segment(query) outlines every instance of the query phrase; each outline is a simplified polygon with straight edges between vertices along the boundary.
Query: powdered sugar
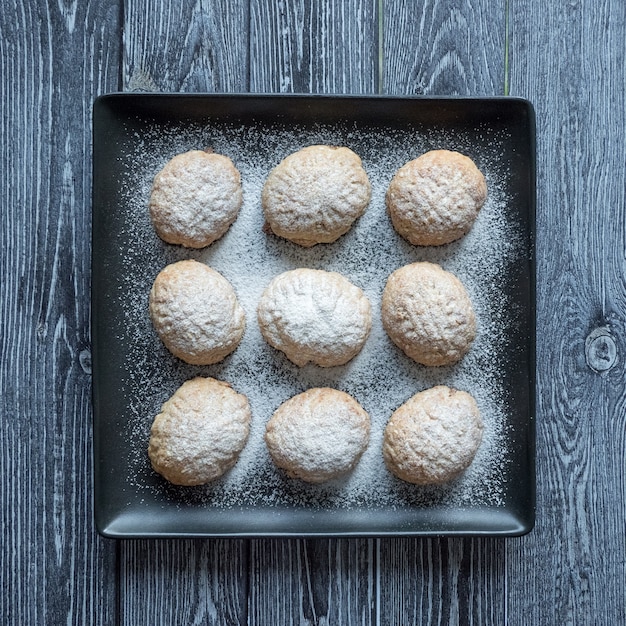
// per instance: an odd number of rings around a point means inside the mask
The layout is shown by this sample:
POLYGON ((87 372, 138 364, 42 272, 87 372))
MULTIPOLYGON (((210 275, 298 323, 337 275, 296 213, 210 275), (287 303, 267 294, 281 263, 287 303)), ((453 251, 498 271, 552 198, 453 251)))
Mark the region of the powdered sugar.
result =
POLYGON ((371 325, 371 306, 362 291, 336 272, 301 268, 283 273, 273 279, 263 294, 258 306, 258 318, 262 333, 268 343, 284 352, 292 362, 302 366, 310 362, 323 366, 343 365, 360 350, 369 333, 371 325))
POLYGON ((276 234, 309 248, 319 242, 332 242, 348 230, 356 218, 362 214, 370 198, 370 185, 366 174, 361 165, 359 157, 347 148, 315 145, 306 147, 290 155, 270 172, 263 189, 263 208, 271 230, 276 234))
POLYGON ((192 260, 184 260, 167 266, 158 274, 150 293, 150 313, 155 329, 172 354, 191 364, 212 364, 220 361, 236 348, 243 334, 245 323, 243 310, 238 303, 232 286, 217 272, 202 263, 192 260))
POLYGON ((120 342, 128 347, 125 384, 128 407, 124 436, 132 442, 132 453, 124 460, 128 491, 160 496, 166 501, 221 508, 242 505, 285 505, 303 509, 376 507, 389 509, 440 504, 451 506, 501 506, 509 453, 507 369, 510 361, 509 339, 518 316, 507 290, 507 273, 525 252, 518 225, 511 218, 507 162, 502 160, 502 148, 507 136, 484 129, 482 139, 476 144, 477 135, 441 130, 355 128, 339 126, 294 127, 216 124, 171 126, 155 123, 151 131, 135 139, 122 158, 129 174, 121 181, 124 248, 118 300, 126 323, 120 342), (373 306, 372 331, 362 350, 351 362, 339 367, 296 366, 263 340, 256 321, 257 304, 265 287, 276 275, 299 266, 339 272, 363 290, 373 306), (189 489, 169 487, 151 471, 146 452, 150 426, 161 405, 186 380, 200 374, 224 380, 249 398, 253 416, 249 439, 236 466, 226 476, 210 486, 189 489), (269 171, 287 155, 311 144, 345 145, 358 153, 372 184, 371 203, 349 232, 334 243, 307 249, 264 233, 260 193, 269 171), (440 383, 472 393, 486 422, 483 440, 473 463, 462 477, 447 486, 418 488, 395 479, 384 467, 381 449, 383 430, 392 412, 416 392, 440 383), (470 294, 478 322, 478 335, 469 354, 457 366, 429 369, 412 362, 394 346, 384 332, 380 318, 381 295, 388 275, 401 265, 421 260, 438 263, 459 277, 470 294), (349 393, 365 408, 372 420, 370 443, 356 468, 345 478, 314 487, 286 478, 271 462, 263 438, 266 423, 280 404, 303 390, 326 385, 349 393), (189 366, 172 357, 157 338, 148 316, 147 297, 154 277, 167 263, 190 257, 208 264, 230 281, 246 314, 246 330, 239 348, 221 363, 206 367, 189 366), (416 248, 402 239, 393 229, 385 208, 384 194, 393 175, 405 162, 434 147, 456 150, 472 157, 486 177, 489 196, 472 230, 463 239, 439 248, 416 248), (224 237, 204 250, 193 251, 163 243, 152 230, 147 207, 153 177, 173 155, 189 150, 207 147, 230 157, 241 172, 244 200, 239 216, 224 237))
POLYGON ((355 400, 342 392, 325 388, 316 388, 297 395, 281 405, 267 424, 266 440, 270 453, 276 464, 292 476, 301 478, 312 483, 319 483, 346 472, 353 467, 368 444, 369 434, 369 417, 355 400))
POLYGON ((388 465, 400 477, 415 484, 447 482, 464 470, 471 462, 481 441, 483 428, 479 410, 472 396, 464 392, 441 386, 437 386, 416 394, 394 412, 385 429, 383 453, 388 465))
POLYGON ((154 226, 161 238, 170 243, 181 244, 194 248, 201 248, 211 243, 223 235, 236 217, 242 201, 239 173, 227 157, 198 150, 194 150, 177 155, 156 175, 150 198, 150 211, 154 226))

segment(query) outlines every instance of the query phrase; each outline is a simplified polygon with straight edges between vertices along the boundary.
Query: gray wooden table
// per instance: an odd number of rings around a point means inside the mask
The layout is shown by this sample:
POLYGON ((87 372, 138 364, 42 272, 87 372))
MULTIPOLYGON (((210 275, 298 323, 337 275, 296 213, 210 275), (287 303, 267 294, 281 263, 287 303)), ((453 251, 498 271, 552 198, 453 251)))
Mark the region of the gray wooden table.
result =
POLYGON ((626 395, 624 386, 626 313, 626 72, 626 4, 621 0, 494 1, 484 0, 5 0, 0 9, 1 150, 0 213, 2 248, 0 259, 0 500, 2 505, 0 569, 0 623, 5 624, 487 624, 626 624, 626 395), (92 510, 92 432, 90 346, 91 105, 96 95, 119 90, 460 95, 518 95, 532 100, 537 112, 538 170, 537 244, 537 526, 523 538, 117 541, 102 539, 95 533, 92 510))

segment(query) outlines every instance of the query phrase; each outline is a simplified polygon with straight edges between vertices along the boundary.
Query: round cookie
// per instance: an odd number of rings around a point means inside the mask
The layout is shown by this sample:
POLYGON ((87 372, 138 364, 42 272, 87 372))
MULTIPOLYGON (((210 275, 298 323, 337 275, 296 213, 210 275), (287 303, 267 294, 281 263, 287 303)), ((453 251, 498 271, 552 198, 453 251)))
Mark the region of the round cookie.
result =
POLYGON ((310 483, 319 483, 338 477, 354 468, 368 444, 370 431, 370 418, 358 402, 347 393, 328 388, 314 388, 293 397, 280 406, 266 425, 265 440, 271 457, 276 466, 283 469, 290 478, 298 478, 310 483))
POLYGON ((193 150, 178 155, 171 159, 155 177, 152 188, 149 205, 150 215, 155 229, 159 237, 168 243, 179 244, 191 248, 201 248, 207 246, 224 235, 237 216, 242 204, 242 194, 240 174, 228 157, 208 151, 193 150))
POLYGON ((387 207, 393 224, 398 233, 414 245, 427 246, 437 246, 457 240, 469 232, 488 195, 485 178, 470 158, 457 152, 445 150, 435 150, 426 153, 402 166, 391 181, 386 196, 387 207))
POLYGON ((210 378, 197 377, 184 383, 164 405, 152 424, 148 453, 153 468, 172 484, 189 486, 204 484, 217 478, 234 466, 248 438, 251 416, 248 400, 245 396, 234 391, 227 383, 210 378))
POLYGON ((170 352, 185 362, 195 365, 206 365, 219 362, 237 347, 243 335, 245 326, 245 315, 229 282, 220 274, 202 263, 192 260, 184 260, 166 266, 156 277, 149 295, 149 311, 155 330, 170 352))
POLYGON ((388 469, 400 479, 418 485, 442 484, 452 480, 460 475, 472 462, 482 439, 483 424, 477 404, 470 394, 443 386, 438 386, 416 394, 394 412, 385 428, 383 442, 383 456, 388 469))
POLYGON ((476 335, 476 319, 469 296, 460 280, 434 263, 419 262, 404 266, 393 272, 388 279, 382 296, 382 320, 384 328, 391 339, 406 355, 423 365, 432 366, 450 365, 460 360, 469 350, 476 335))
POLYGON ((305 247, 310 247, 320 243, 331 243, 347 232, 358 217, 362 215, 370 200, 371 190, 370 182, 358 156, 349 148, 320 145, 314 145, 302 149, 288 156, 270 172, 262 192, 262 204, 267 224, 273 233, 305 247))
POLYGON ((274 278, 262 294, 258 307, 258 321, 262 335, 269 345, 283 352, 296 365, 303 366, 311 362, 323 367, 344 365, 360 351, 370 332, 371 326, 371 305, 364 292, 338 273, 302 268, 285 272, 274 278))

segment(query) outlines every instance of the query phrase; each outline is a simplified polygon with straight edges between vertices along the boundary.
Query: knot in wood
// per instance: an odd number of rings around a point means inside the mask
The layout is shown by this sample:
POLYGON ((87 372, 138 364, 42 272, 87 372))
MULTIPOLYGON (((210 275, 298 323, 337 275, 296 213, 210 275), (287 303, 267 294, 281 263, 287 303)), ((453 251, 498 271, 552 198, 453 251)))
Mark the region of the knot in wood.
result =
POLYGON ((585 343, 585 353, 588 366, 595 372, 604 372, 609 370, 616 364, 617 358, 617 346, 607 327, 601 327, 592 331, 587 337, 585 343))
POLYGON ((79 357, 79 362, 82 368, 85 373, 91 375, 92 371, 91 353, 89 349, 85 349, 80 352, 79 357))

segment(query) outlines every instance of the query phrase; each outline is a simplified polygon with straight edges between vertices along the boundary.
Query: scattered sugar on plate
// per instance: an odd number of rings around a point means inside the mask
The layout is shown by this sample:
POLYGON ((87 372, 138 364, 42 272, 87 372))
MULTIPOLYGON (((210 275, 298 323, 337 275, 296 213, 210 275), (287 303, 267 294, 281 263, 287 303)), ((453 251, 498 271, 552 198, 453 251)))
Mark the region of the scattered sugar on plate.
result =
POLYGON ((129 151, 121 156, 128 173, 120 183, 124 272, 120 279, 118 298, 126 327, 118 340, 128 346, 124 391, 128 408, 124 437, 132 442, 127 463, 129 491, 152 491, 169 502, 222 508, 277 505, 316 509, 377 507, 391 509, 413 506, 502 506, 510 429, 503 369, 510 352, 508 336, 519 314, 507 293, 507 273, 525 254, 522 232, 510 217, 506 164, 500 159, 506 135, 484 128, 480 146, 473 142, 477 134, 415 129, 395 130, 341 126, 287 127, 215 125, 154 126, 148 133, 134 137, 129 151), (300 266, 339 272, 364 290, 373 305, 373 330, 361 353, 344 366, 323 369, 311 364, 300 369, 263 341, 256 321, 256 306, 265 287, 277 274, 300 266), (260 201, 262 187, 269 171, 290 153, 311 144, 345 145, 360 155, 373 187, 370 205, 348 233, 335 242, 306 249, 263 232, 263 216, 260 201), (214 484, 184 489, 165 483, 150 467, 147 452, 150 426, 161 405, 184 381, 198 375, 225 380, 250 400, 253 417, 249 440, 235 468, 214 484), (346 478, 321 485, 310 485, 286 478, 271 462, 263 438, 265 424, 282 401, 310 387, 330 386, 352 394, 372 417, 371 441, 356 469, 346 478), (483 441, 471 466, 458 480, 440 487, 417 487, 398 480, 385 469, 381 448, 384 427, 392 412, 416 392, 441 383, 472 393, 479 405, 485 425, 483 441), (390 342, 380 320, 381 295, 388 275, 398 267, 416 261, 436 262, 459 277, 469 291, 478 319, 478 335, 468 356, 454 367, 430 368, 415 364, 390 342), (202 367, 188 365, 174 358, 159 341, 148 316, 148 294, 154 278, 166 264, 192 257, 221 272, 231 283, 246 314, 246 332, 238 349, 220 364, 202 367), (386 212, 384 192, 399 166, 431 149, 454 149, 471 157, 486 176, 489 195, 471 232, 459 241, 437 248, 413 247, 396 233, 386 212), (191 250, 161 242, 152 228, 147 207, 153 177, 171 157, 188 150, 206 148, 231 157, 241 174, 245 202, 236 221, 224 237, 204 250, 191 250))

